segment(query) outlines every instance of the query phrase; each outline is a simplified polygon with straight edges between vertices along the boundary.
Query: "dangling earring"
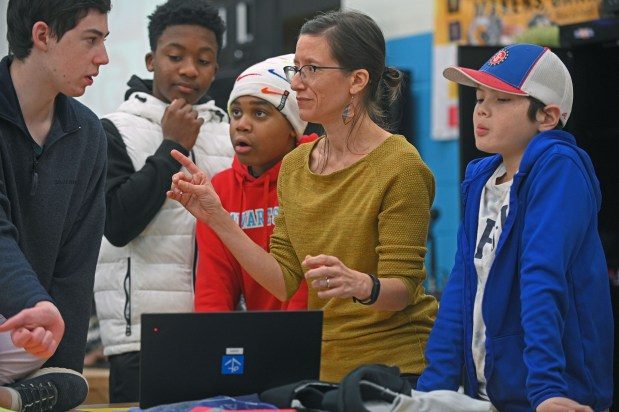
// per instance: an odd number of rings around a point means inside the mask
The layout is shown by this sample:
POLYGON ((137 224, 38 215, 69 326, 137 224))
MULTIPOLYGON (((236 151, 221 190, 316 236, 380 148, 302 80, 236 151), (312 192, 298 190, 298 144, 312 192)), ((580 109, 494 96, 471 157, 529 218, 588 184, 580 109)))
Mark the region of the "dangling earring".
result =
POLYGON ((342 114, 342 119, 344 124, 346 125, 350 123, 354 117, 355 113, 353 104, 354 96, 352 96, 350 101, 344 108, 342 114))

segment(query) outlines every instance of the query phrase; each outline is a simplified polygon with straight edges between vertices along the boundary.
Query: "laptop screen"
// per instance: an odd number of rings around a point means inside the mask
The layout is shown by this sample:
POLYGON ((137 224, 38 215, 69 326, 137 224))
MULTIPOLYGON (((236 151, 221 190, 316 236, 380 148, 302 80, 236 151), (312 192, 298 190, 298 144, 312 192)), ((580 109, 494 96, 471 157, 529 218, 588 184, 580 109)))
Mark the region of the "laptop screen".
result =
POLYGON ((319 378, 322 329, 322 311, 267 311, 219 313, 189 313, 143 314, 141 328, 140 407, 145 408, 163 404, 202 399, 219 395, 235 396, 259 393, 267 389, 302 380, 319 378))

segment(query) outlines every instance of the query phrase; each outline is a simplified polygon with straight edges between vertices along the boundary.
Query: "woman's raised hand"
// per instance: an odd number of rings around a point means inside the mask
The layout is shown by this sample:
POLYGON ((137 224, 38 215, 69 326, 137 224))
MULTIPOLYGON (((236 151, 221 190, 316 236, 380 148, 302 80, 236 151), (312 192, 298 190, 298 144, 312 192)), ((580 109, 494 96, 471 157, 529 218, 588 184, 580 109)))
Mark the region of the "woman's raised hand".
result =
POLYGON ((210 182, 210 177, 203 171, 189 158, 176 150, 172 150, 171 154, 189 173, 189 175, 182 171, 173 175, 170 189, 167 193, 167 197, 181 203, 194 217, 208 224, 209 220, 214 213, 222 208, 220 199, 210 182))

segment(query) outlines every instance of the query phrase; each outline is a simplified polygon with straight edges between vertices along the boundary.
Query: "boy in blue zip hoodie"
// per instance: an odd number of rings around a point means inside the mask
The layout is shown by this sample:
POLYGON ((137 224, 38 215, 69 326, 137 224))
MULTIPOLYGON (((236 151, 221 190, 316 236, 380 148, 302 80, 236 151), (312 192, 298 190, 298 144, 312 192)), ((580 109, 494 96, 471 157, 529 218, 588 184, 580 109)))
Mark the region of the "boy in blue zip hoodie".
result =
POLYGON ((590 157, 576 145, 573 135, 560 130, 568 120, 572 108, 573 92, 570 74, 558 57, 547 48, 528 44, 516 44, 505 47, 493 56, 478 70, 456 67, 447 68, 442 74, 448 79, 476 89, 477 102, 473 115, 476 148, 495 155, 472 161, 468 166, 462 187, 463 213, 454 268, 441 300, 439 313, 426 349, 428 366, 420 378, 417 390, 428 391, 441 389, 456 390, 462 383, 468 396, 489 400, 498 410, 515 411, 605 410, 611 406, 612 396, 613 325, 606 263, 597 229, 601 195, 590 157))

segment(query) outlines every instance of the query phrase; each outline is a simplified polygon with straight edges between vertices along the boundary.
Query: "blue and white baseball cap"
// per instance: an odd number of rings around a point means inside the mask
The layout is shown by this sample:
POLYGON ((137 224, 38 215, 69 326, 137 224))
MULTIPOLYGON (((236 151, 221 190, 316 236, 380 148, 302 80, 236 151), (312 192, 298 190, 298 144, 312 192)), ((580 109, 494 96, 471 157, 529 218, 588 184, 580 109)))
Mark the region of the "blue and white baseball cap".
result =
POLYGON ((546 105, 554 104, 560 107, 560 121, 565 125, 571 113, 573 100, 573 89, 571 77, 566 67, 556 54, 548 48, 532 44, 513 44, 503 48, 496 53, 478 70, 453 66, 443 70, 443 76, 447 79, 466 86, 476 87, 482 85, 491 89, 515 95, 530 96, 537 99, 546 105))

